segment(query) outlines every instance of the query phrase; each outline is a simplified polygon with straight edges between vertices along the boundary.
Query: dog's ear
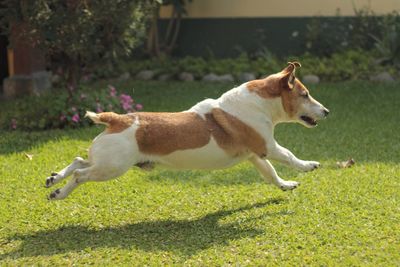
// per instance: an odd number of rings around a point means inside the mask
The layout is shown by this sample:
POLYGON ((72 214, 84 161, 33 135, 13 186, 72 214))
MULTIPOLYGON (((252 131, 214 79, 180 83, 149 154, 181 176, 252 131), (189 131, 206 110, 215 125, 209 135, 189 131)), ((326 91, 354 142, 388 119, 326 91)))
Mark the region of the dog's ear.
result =
POLYGON ((288 89, 292 89, 294 88, 295 76, 295 72, 296 68, 302 67, 300 66, 302 65, 298 62, 288 62, 288 66, 284 69, 281 72, 283 76, 281 81, 283 86, 286 87, 290 88, 288 89))

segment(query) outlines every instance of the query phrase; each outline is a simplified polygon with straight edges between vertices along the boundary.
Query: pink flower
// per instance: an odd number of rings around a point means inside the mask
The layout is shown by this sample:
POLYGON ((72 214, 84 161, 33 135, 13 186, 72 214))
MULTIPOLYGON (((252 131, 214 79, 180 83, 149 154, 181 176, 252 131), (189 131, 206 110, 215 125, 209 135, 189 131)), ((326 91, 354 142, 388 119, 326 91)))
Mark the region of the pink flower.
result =
POLYGON ((78 123, 80 121, 80 117, 78 113, 77 113, 73 115, 71 119, 73 122, 78 123))
POLYGON ((143 109, 143 105, 139 103, 135 105, 135 109, 139 111, 143 109))
POLYGON ((96 103, 96 112, 98 113, 103 112, 103 111, 102 107, 100 103, 96 103))
POLYGON ((63 114, 62 113, 59 119, 59 120, 63 122, 64 121, 66 120, 66 116, 63 114))
POLYGON ((11 118, 11 124, 10 125, 11 129, 16 130, 17 128, 17 121, 14 117, 12 120, 11 118))
POLYGON ((108 87, 110 91, 110 96, 112 97, 116 97, 117 93, 117 91, 115 87, 111 85, 108 85, 108 87))
POLYGON ((122 107, 125 111, 130 111, 132 110, 133 98, 132 100, 131 96, 125 94, 121 94, 120 97, 120 103, 122 107))

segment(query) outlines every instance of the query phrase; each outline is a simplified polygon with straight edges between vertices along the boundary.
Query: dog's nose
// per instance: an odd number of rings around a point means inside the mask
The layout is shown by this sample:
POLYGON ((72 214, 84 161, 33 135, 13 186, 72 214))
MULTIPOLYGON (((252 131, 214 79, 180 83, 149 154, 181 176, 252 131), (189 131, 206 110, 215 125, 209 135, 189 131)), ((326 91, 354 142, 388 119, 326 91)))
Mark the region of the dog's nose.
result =
POLYGON ((324 112, 325 117, 329 114, 329 110, 325 108, 323 112, 324 112))

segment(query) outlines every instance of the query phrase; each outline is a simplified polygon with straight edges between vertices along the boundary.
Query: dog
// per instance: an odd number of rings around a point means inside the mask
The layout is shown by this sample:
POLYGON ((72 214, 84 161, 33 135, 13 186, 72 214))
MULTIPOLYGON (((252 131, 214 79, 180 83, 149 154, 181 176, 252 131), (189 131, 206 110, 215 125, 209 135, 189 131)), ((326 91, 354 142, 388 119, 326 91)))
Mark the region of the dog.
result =
POLYGON ((217 99, 207 99, 198 103, 187 111, 172 113, 139 112, 120 115, 112 112, 94 113, 88 111, 86 115, 95 123, 106 125, 106 129, 95 138, 89 150, 88 161, 78 157, 68 166, 57 173, 53 173, 46 180, 46 187, 51 187, 72 174, 72 179, 63 187, 52 192, 48 198, 52 200, 64 199, 79 185, 89 181, 105 181, 122 175, 135 165, 143 169, 150 169, 155 165, 178 169, 216 169, 227 168, 246 160, 250 161, 264 178, 266 182, 271 183, 283 190, 292 190, 300 184, 295 181, 287 181, 279 177, 269 160, 275 160, 303 171, 312 171, 320 166, 319 162, 298 159, 293 153, 278 144, 274 138, 274 128, 278 123, 289 122, 297 122, 309 128, 315 127, 318 121, 329 115, 329 110, 313 98, 307 89, 295 75, 296 69, 302 66, 297 62, 290 62, 283 70, 262 79, 250 81, 228 91, 217 99))

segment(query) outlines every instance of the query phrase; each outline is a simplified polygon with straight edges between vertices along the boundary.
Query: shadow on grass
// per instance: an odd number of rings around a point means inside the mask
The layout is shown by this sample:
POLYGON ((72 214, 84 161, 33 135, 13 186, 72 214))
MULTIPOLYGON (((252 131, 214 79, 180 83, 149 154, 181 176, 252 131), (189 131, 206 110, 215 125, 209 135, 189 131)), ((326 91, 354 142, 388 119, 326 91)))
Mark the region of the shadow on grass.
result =
MULTIPOLYGON (((23 257, 42 256, 47 256, 74 251, 81 251, 86 249, 107 248, 137 249, 145 251, 170 251, 186 255, 192 255, 201 250, 203 250, 215 245, 222 245, 226 244, 230 241, 247 237, 253 237, 264 233, 260 230, 254 228, 244 227, 238 222, 227 224, 219 224, 219 220, 232 214, 257 208, 261 208, 268 205, 277 204, 284 200, 281 198, 275 198, 267 201, 245 206, 235 209, 223 210, 208 214, 203 217, 192 220, 165 220, 141 222, 97 230, 91 229, 85 226, 66 226, 58 229, 41 231, 30 235, 17 235, 10 237, 9 242, 19 240, 23 243, 15 250, 5 254, 0 255, 0 260, 7 259, 14 259, 23 257)), ((283 212, 269 213, 262 216, 263 217, 287 215, 283 212)), ((260 219, 258 218, 249 218, 249 220, 260 219)))
POLYGON ((78 129, 57 130, 39 131, 32 132, 14 131, 5 131, 0 134, 0 154, 9 154, 27 151, 35 148, 47 143, 51 141, 68 140, 76 140, 89 141, 93 139, 96 135, 103 131, 100 127, 93 126, 95 127, 89 127, 78 129))
MULTIPOLYGON (((251 184, 265 184, 264 178, 259 174, 254 166, 245 160, 242 164, 241 162, 238 167, 234 167, 218 170, 181 170, 177 171, 159 168, 147 173, 145 178, 154 183, 165 182, 173 184, 178 183, 176 182, 197 185, 228 185, 251 184)), ((289 177, 294 180, 301 172, 287 167, 281 168, 283 167, 277 164, 279 172, 284 177, 289 177)))

